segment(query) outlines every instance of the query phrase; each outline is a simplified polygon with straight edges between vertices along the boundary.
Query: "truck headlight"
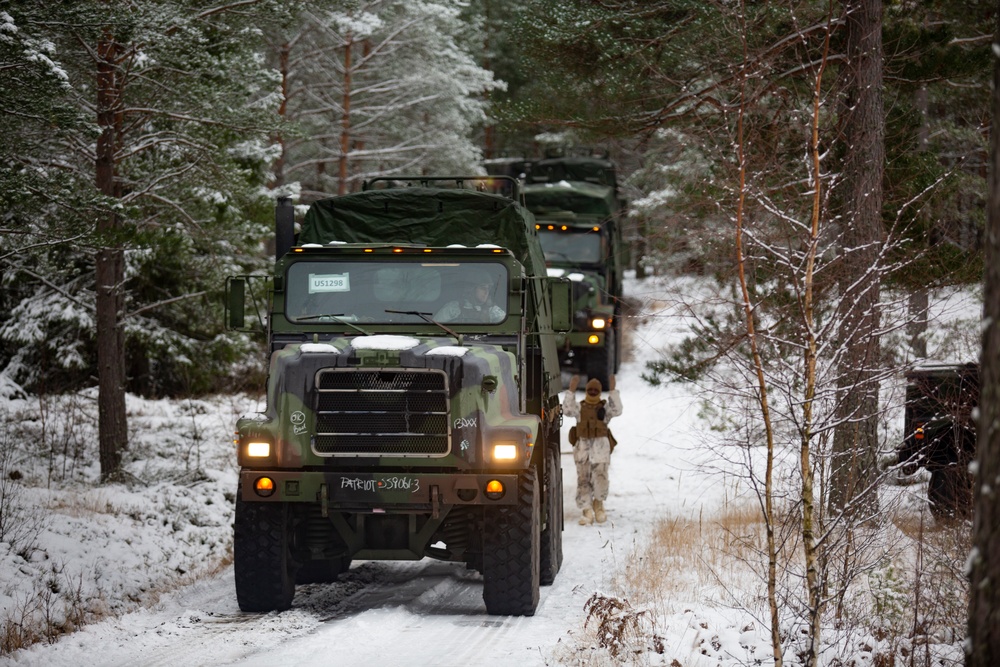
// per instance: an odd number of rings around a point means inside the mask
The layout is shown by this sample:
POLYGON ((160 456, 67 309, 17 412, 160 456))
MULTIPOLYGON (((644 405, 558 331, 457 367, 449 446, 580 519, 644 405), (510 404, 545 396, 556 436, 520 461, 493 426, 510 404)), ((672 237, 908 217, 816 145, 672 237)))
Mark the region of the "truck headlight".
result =
POLYGON ((606 327, 607 323, 606 319, 598 317, 591 320, 591 327, 594 329, 603 329, 606 327))
POLYGON ((512 461, 517 459, 518 455, 518 449, 515 443, 499 443, 494 445, 493 450, 493 459, 496 461, 512 461))
POLYGON ((270 442, 249 442, 246 447, 246 455, 251 458, 265 458, 270 456, 270 442))

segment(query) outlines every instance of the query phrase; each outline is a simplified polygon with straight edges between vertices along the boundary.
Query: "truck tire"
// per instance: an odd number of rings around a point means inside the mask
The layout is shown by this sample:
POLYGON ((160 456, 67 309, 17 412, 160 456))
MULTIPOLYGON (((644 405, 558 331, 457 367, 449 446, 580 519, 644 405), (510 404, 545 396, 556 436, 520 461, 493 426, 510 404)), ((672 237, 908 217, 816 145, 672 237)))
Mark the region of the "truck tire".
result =
POLYGON ((518 504, 499 507, 488 514, 484 532, 483 574, 484 578, 483 597, 488 613, 494 615, 533 616, 539 600, 540 572, 540 510, 539 485, 536 473, 533 468, 519 475, 518 504))
POLYGON ((546 525, 541 534, 540 557, 540 584, 544 586, 551 585, 560 569, 563 559, 562 542, 563 520, 563 487, 562 470, 559 464, 559 453, 558 440, 554 446, 549 444, 546 465, 544 496, 546 500, 546 525))
POLYGON ((605 334, 605 344, 603 348, 596 348, 588 350, 586 358, 586 371, 589 379, 596 379, 600 381, 604 390, 608 390, 610 378, 615 373, 616 345, 616 338, 613 328, 605 334))
POLYGON ((931 512, 937 519, 966 519, 971 518, 973 513, 972 492, 973 486, 971 477, 968 471, 968 465, 957 464, 936 466, 932 469, 928 487, 928 498, 931 512))
POLYGON ((284 611, 291 606, 295 588, 295 567, 291 554, 289 509, 286 503, 243 502, 241 489, 237 494, 235 511, 234 550, 234 573, 238 605, 242 611, 253 612, 284 611))

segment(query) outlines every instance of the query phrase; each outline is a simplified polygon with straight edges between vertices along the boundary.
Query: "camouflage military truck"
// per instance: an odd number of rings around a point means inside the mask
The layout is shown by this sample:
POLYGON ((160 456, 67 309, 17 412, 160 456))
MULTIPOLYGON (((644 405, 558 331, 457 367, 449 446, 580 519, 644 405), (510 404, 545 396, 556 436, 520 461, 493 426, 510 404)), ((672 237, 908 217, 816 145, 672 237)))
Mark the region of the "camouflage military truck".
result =
POLYGON ((927 492, 930 509, 937 517, 970 517, 972 510, 972 479, 968 467, 976 454, 976 423, 973 415, 979 400, 979 364, 963 364, 926 364, 907 373, 906 400, 904 416, 904 439, 897 452, 903 474, 912 475, 920 466, 930 473, 927 492))
POLYGON ((621 361, 623 272, 627 254, 621 227, 621 203, 616 193, 614 171, 610 162, 596 158, 555 158, 539 161, 533 165, 524 193, 527 207, 535 214, 542 244, 550 275, 568 277, 572 281, 574 310, 572 330, 559 342, 561 363, 600 381, 606 388, 610 376, 618 370, 621 361), (566 175, 579 180, 565 180, 566 175))
MULTIPOLYGON (((239 484, 236 503, 234 561, 237 602, 244 611, 283 610, 291 605, 296 583, 332 581, 355 560, 416 560, 426 557, 462 563, 482 573, 484 606, 491 615, 533 615, 539 598, 539 585, 551 584, 562 563, 563 500, 560 455, 559 369, 554 334, 569 327, 569 284, 547 277, 534 219, 516 200, 460 186, 466 179, 395 179, 409 188, 376 179, 361 192, 314 202, 306 213, 299 236, 293 237, 293 208, 284 200, 277 207, 277 260, 268 284, 267 333, 270 355, 266 410, 237 421, 239 484)), ((227 322, 240 330, 257 319, 244 302, 254 293, 252 276, 229 278, 227 322)))

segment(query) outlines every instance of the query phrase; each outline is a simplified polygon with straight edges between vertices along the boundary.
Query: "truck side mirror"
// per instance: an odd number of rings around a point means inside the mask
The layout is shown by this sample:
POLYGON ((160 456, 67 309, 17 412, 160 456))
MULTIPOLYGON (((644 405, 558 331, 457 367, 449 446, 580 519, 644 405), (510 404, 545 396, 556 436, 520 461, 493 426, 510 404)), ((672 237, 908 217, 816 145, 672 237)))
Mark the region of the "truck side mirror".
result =
POLYGON ((245 278, 229 277, 226 283, 226 326, 227 330, 240 330, 245 328, 245 278))
POLYGON ((549 290, 551 297, 552 323, 553 330, 558 333, 568 333, 572 327, 572 315, 573 311, 572 296, 572 282, 565 278, 548 278, 549 290))

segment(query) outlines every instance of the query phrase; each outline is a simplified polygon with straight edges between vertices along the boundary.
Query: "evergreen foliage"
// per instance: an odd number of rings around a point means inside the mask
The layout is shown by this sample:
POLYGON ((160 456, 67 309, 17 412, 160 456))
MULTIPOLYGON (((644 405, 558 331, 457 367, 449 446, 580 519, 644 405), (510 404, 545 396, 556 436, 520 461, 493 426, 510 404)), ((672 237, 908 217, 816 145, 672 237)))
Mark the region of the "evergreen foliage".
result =
POLYGON ((476 172, 481 159, 481 150, 471 139, 485 120, 485 94, 501 85, 470 56, 469 32, 456 2, 373 0, 341 7, 339 3, 322 4, 302 13, 286 27, 269 32, 270 58, 282 76, 286 102, 281 111, 287 126, 278 140, 281 153, 273 184, 309 200, 359 190, 363 181, 379 175, 447 174, 476 172))
POLYGON ((4 161, 5 221, 0 253, 10 260, 4 263, 4 321, 0 329, 0 358, 7 379, 33 391, 65 390, 92 384, 97 372, 94 356, 94 257, 99 247, 116 246, 125 250, 125 310, 118 315, 125 328, 130 372, 127 390, 156 395, 229 387, 233 360, 253 351, 243 342, 221 337, 221 290, 225 274, 261 267, 260 249, 267 207, 262 188, 268 156, 266 140, 276 103, 274 74, 262 64, 257 26, 280 9, 263 1, 237 11, 206 12, 199 2, 143 4, 84 2, 76 3, 27 3, 3 15, 24 44, 45 45, 45 58, 27 57, 37 70, 3 87, 3 122, 17 127, 18 142, 4 161), (95 180, 95 48, 111 39, 118 47, 117 72, 120 100, 114 173, 120 197, 101 196, 95 180), (18 113, 17 99, 45 98, 44 115, 18 113), (120 228, 98 235, 94 221, 112 211, 123 221, 120 228))

